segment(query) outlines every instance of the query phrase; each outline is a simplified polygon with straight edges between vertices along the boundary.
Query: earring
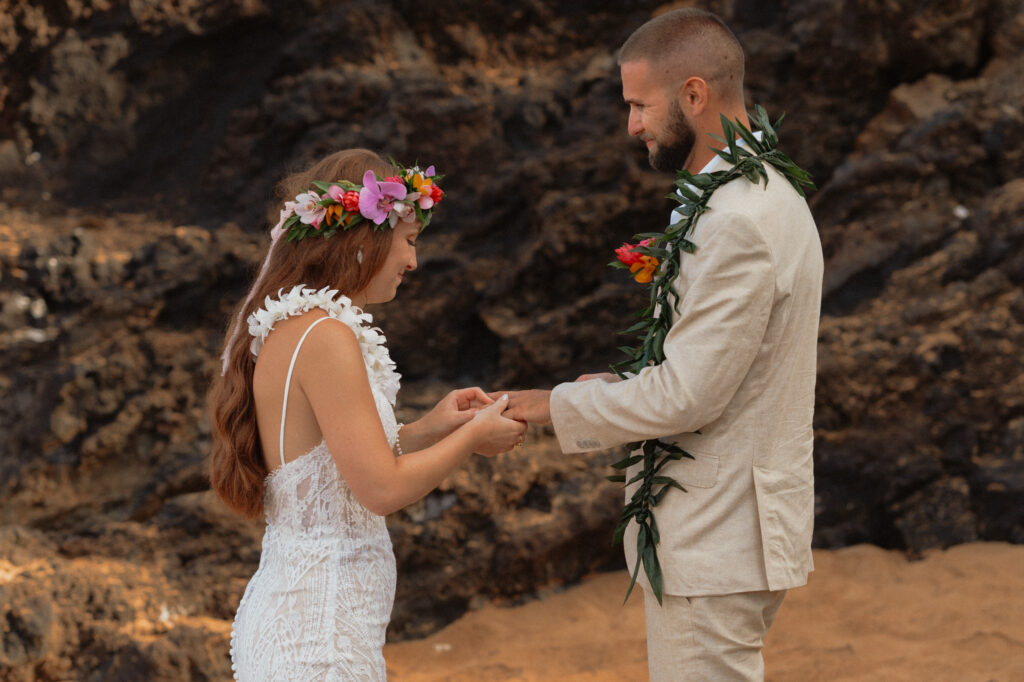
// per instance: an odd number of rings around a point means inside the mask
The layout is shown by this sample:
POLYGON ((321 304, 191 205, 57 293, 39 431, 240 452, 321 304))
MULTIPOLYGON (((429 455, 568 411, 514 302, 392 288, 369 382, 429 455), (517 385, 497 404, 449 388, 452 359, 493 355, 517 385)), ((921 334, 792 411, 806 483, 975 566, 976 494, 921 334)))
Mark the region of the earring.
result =
POLYGON ((357 253, 356 258, 357 262, 362 265, 363 259, 363 255, 362 248, 360 247, 357 253))

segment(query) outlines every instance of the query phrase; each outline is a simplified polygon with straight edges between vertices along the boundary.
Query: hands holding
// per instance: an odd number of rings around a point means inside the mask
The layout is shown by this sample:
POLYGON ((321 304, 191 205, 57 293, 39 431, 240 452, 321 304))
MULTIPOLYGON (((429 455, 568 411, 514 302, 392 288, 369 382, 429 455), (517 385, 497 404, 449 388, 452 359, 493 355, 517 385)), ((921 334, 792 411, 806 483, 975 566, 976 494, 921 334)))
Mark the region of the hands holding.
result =
MULTIPOLYGON (((549 403, 551 391, 534 389, 508 392, 509 400, 506 416, 519 422, 535 424, 547 424, 551 423, 549 403)), ((492 396, 506 395, 498 392, 489 394, 492 396)))
POLYGON ((508 405, 508 398, 501 394, 490 396, 477 387, 452 390, 433 407, 426 415, 416 422, 403 427, 401 434, 404 450, 409 451, 430 445, 447 436, 460 427, 467 426, 472 433, 475 453, 491 457, 507 451, 523 442, 527 425, 508 418, 504 413, 508 405))
MULTIPOLYGON (((551 424, 550 403, 551 390, 535 390, 509 391, 509 406, 504 415, 512 419, 533 424, 551 424)), ((579 382, 599 379, 609 383, 621 381, 619 376, 609 373, 582 374, 574 381, 579 382)), ((501 392, 493 392, 488 394, 492 399, 505 393, 501 392)))
POLYGON ((423 417, 419 421, 422 427, 424 437, 430 438, 435 442, 446 436, 462 425, 470 421, 479 409, 492 404, 495 401, 478 387, 471 387, 451 391, 445 396, 423 417))
POLYGON ((466 428, 476 429, 476 443, 474 451, 482 455, 490 457, 507 451, 524 442, 527 424, 507 417, 509 398, 508 394, 502 394, 489 406, 476 412, 466 428))
MULTIPOLYGON (((408 438, 421 438, 433 443, 465 425, 473 431, 475 452, 487 456, 494 456, 523 443, 528 424, 551 424, 550 390, 497 391, 485 394, 478 386, 451 391, 419 421, 404 428, 402 432, 403 446, 408 438)), ((619 376, 608 372, 579 375, 577 382, 599 380, 611 383, 622 381, 619 376)))

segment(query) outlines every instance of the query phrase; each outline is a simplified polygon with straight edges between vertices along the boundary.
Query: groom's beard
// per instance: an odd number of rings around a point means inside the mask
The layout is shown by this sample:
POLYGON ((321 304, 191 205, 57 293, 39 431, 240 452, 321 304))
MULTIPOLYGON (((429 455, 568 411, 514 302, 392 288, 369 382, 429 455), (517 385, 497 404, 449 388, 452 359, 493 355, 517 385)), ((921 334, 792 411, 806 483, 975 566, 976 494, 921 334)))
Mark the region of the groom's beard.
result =
POLYGON ((693 149, 696 139, 695 131, 686 119, 677 102, 672 99, 669 109, 669 120, 667 128, 667 134, 669 141, 663 144, 656 140, 657 146, 649 155, 649 162, 655 170, 672 173, 683 168, 693 149))

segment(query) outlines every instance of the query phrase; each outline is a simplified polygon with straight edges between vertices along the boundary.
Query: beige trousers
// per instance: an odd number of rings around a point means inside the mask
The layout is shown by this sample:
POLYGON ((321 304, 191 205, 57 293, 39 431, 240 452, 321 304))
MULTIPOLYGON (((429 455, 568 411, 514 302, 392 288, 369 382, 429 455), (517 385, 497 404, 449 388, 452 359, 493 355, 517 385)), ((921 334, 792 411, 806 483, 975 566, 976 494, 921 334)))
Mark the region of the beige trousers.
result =
POLYGON ((654 595, 644 590, 649 671, 651 682, 726 682, 739 681, 762 682, 764 678, 764 662, 761 655, 763 640, 785 595, 785 590, 773 592, 765 591, 701 597, 664 596, 663 605, 659 605, 654 595))

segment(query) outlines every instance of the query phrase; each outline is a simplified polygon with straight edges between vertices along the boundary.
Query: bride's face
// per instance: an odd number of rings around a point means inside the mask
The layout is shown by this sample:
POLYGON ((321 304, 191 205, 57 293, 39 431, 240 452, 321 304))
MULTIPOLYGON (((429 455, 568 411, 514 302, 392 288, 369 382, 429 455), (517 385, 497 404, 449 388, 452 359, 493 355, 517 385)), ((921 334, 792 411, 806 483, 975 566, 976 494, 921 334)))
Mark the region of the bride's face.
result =
POLYGON ((388 302, 394 298, 405 274, 417 268, 416 250, 415 246, 421 229, 420 221, 408 222, 400 221, 394 229, 390 249, 383 265, 359 296, 354 296, 353 301, 363 298, 362 305, 388 302))

